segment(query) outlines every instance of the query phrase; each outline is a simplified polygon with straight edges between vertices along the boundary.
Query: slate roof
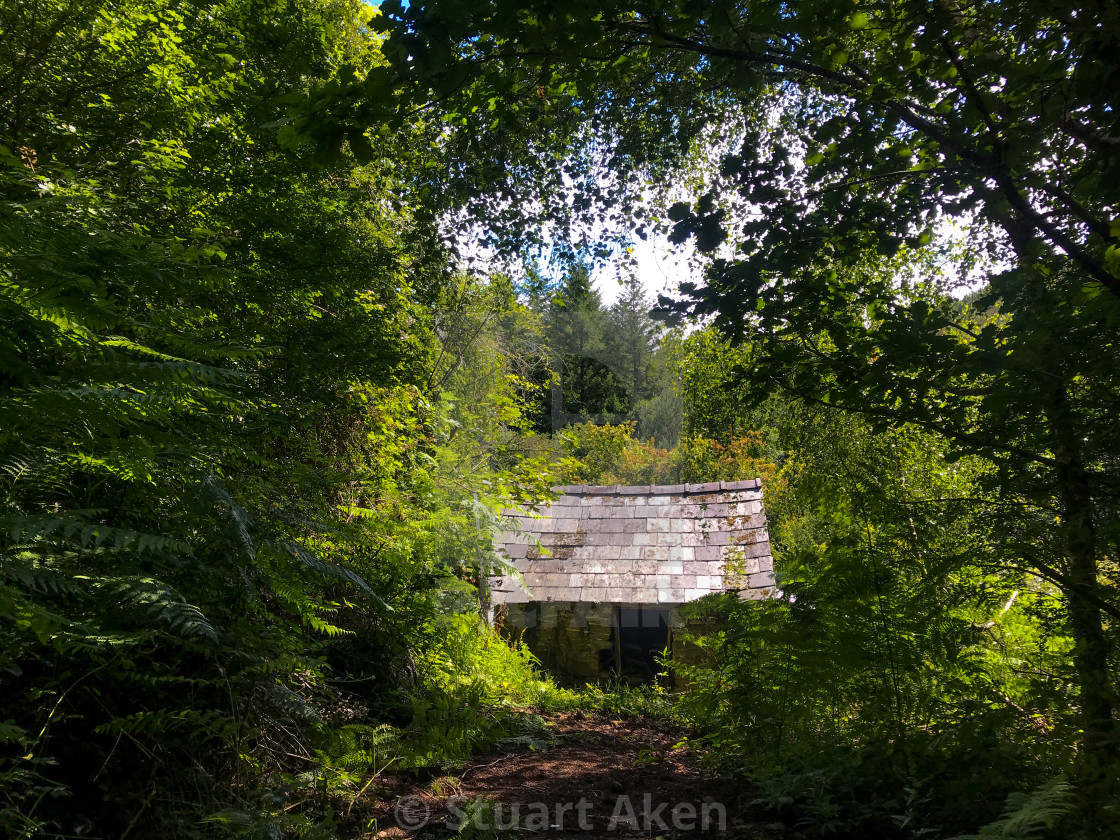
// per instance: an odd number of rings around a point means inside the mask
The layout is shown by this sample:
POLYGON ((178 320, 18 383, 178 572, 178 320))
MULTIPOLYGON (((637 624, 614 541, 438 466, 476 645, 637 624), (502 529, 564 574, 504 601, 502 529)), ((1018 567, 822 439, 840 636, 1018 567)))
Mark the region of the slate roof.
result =
POLYGON ((562 495, 538 513, 525 510, 505 511, 511 527, 497 537, 497 549, 521 575, 507 574, 490 579, 492 601, 495 605, 543 601, 636 604, 681 604, 714 592, 733 590, 748 598, 771 598, 775 590, 772 559, 762 503, 761 481, 755 480, 698 484, 635 486, 570 486, 553 488, 562 495))

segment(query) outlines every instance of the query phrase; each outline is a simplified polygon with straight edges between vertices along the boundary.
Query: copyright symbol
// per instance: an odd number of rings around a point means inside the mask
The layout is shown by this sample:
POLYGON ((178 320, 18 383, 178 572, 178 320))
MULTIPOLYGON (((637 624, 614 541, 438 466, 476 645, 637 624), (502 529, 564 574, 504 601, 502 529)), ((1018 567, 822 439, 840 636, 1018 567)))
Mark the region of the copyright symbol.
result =
POLYGON ((407 830, 416 830, 426 825, 430 817, 430 807, 424 799, 418 796, 407 796, 398 800, 393 809, 394 818, 398 827, 407 830))

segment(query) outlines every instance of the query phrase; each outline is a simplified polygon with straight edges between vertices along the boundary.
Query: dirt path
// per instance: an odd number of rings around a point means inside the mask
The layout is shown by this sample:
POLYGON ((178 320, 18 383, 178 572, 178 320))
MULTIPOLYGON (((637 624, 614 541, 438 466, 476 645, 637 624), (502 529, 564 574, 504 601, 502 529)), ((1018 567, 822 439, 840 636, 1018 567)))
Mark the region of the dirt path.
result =
POLYGON ((542 835, 558 840, 604 836, 666 838, 694 837, 775 839, 795 837, 781 823, 752 821, 742 799, 750 797, 741 787, 702 776, 697 755, 681 745, 682 733, 662 722, 645 719, 621 720, 587 716, 577 712, 550 717, 547 734, 540 741, 525 738, 470 760, 456 776, 446 776, 427 783, 394 779, 374 810, 378 838, 447 838, 461 822, 475 826, 465 837, 494 837, 493 828, 505 829, 507 838, 542 835), (480 812, 469 805, 480 800, 491 802, 480 812))

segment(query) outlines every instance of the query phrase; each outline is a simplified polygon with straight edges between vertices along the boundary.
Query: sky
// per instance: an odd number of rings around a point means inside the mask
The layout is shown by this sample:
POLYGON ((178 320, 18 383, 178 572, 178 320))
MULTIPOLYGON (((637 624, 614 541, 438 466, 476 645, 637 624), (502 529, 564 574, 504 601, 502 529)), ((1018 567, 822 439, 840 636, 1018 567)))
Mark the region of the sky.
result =
POLYGON ((613 304, 619 297, 623 282, 631 270, 639 279, 651 302, 656 301, 658 294, 673 295, 682 280, 700 280, 700 271, 688 261, 693 252, 689 245, 674 245, 662 236, 650 236, 647 241, 635 240, 632 245, 633 269, 627 268, 620 272, 617 262, 599 267, 591 274, 605 305, 613 304))
MULTIPOLYGON (((627 250, 616 247, 613 255, 593 262, 590 278, 604 305, 609 306, 618 301, 630 276, 637 276, 651 305, 655 303, 659 294, 673 296, 682 281, 702 282, 702 270, 691 240, 681 245, 671 244, 665 234, 650 233, 645 241, 633 235, 627 250)), ((448 219, 445 231, 455 240, 460 269, 483 276, 495 272, 508 274, 515 283, 521 279, 519 266, 497 256, 495 251, 484 243, 488 240, 487 232, 480 224, 448 219)), ((538 270, 552 281, 560 282, 565 270, 564 264, 554 259, 548 246, 537 252, 534 260, 538 270)), ((592 223, 596 233, 607 237, 609 232, 592 223)), ((625 231, 615 231, 609 237, 625 236, 625 231)))

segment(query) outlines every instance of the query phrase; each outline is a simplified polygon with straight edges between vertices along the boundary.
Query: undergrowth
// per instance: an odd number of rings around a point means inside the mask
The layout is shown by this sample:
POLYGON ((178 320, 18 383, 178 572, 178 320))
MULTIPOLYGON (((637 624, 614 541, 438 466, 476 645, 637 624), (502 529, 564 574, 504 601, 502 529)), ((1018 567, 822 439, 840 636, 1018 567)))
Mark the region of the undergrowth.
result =
POLYGON ((654 719, 676 719, 680 717, 672 694, 660 685, 632 685, 622 681, 611 681, 604 684, 587 684, 578 690, 567 692, 563 697, 565 704, 560 708, 601 714, 608 717, 625 719, 639 717, 654 719))

